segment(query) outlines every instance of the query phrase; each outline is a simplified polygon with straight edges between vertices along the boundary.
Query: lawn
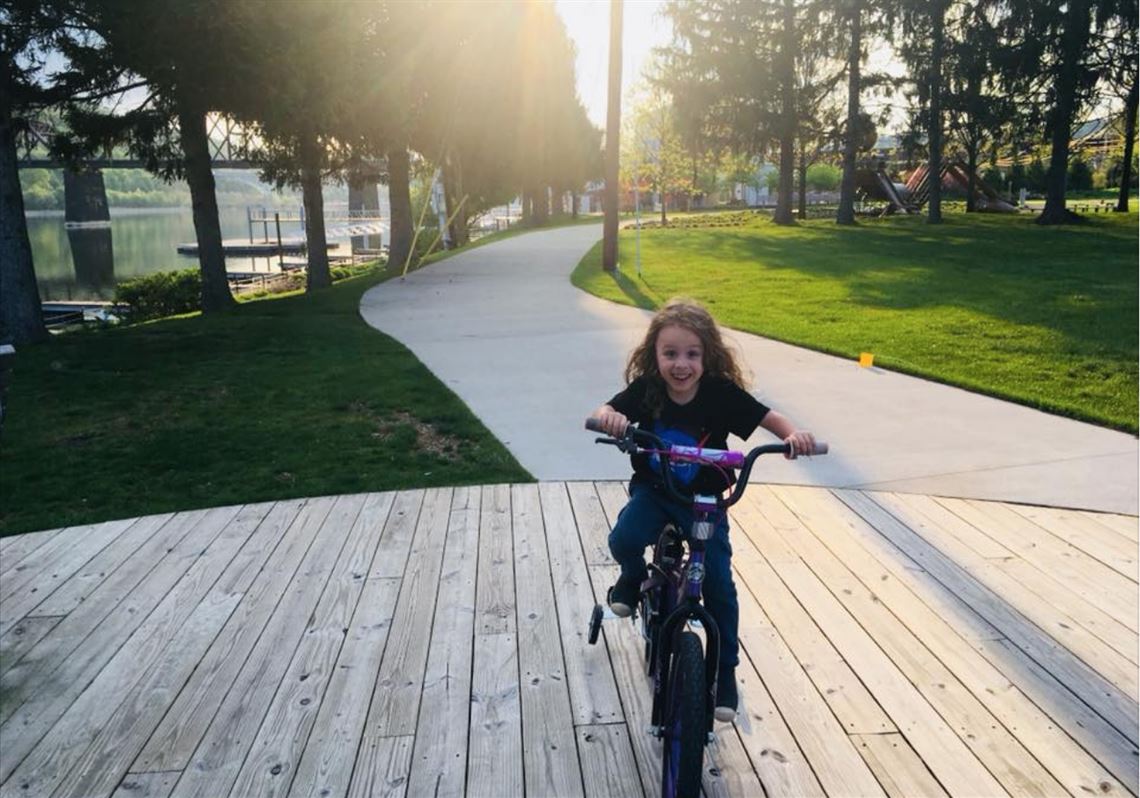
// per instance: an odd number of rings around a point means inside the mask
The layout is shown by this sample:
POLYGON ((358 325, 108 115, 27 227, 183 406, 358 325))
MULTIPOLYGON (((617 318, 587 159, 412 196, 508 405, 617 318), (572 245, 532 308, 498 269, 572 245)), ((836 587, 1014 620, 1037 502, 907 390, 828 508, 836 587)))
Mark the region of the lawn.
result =
POLYGON ((635 276, 635 230, 621 231, 621 273, 615 279, 600 270, 600 244, 585 257, 573 275, 574 284, 602 297, 650 308, 677 294, 700 298, 726 326, 854 359, 862 352, 873 352, 876 364, 1134 433, 1137 429, 1138 339, 1137 213, 1092 216, 1085 226, 1038 227, 1032 217, 949 213, 943 226, 928 225, 921 216, 864 220, 855 228, 839 227, 827 219, 780 228, 761 216, 740 227, 642 230, 641 237, 642 278, 635 276))
POLYGON ((326 292, 250 302, 219 316, 189 316, 130 327, 67 334, 17 351, 0 448, 0 535, 169 511, 298 497, 432 486, 531 480, 530 476, 454 394, 441 383, 402 345, 365 325, 357 309, 362 292, 383 278, 378 273, 338 283, 326 292))

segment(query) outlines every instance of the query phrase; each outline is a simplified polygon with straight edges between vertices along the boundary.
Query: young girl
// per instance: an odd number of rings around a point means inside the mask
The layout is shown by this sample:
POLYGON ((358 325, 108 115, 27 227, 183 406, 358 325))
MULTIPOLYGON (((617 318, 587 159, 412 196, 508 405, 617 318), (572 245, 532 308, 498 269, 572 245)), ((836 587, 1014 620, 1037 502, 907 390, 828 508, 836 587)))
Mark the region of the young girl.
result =
MULTIPOLYGON (((673 444, 726 449, 728 432, 746 440, 759 425, 793 446, 789 457, 812 452, 815 443, 811 433, 799 430, 788 418, 762 404, 746 391, 741 369, 708 311, 692 300, 672 299, 653 317, 644 340, 631 354, 624 374, 628 386, 593 413, 605 432, 619 438, 631 422, 673 444)), ((621 567, 620 577, 607 596, 613 614, 628 618, 637 604, 641 583, 647 578, 644 550, 655 543, 664 525, 670 522, 683 531, 692 528, 692 508, 675 502, 665 494, 657 456, 634 455, 629 499, 609 537, 610 552, 621 567)), ((739 605, 731 571, 727 518, 721 517, 706 548, 703 602, 720 630, 720 661, 715 715, 718 720, 731 721, 739 702, 734 670, 738 662, 739 605)), ((689 463, 672 464, 673 482, 680 490, 706 495, 720 495, 734 480, 716 469, 689 463)))

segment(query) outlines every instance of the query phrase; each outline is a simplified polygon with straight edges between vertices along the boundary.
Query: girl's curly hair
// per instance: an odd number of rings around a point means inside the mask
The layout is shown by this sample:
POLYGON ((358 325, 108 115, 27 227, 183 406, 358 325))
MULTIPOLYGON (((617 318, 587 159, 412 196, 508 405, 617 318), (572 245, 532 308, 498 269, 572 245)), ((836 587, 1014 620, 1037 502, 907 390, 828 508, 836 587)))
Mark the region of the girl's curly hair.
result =
POLYGON ((704 375, 726 379, 746 390, 748 381, 738 362, 738 356, 724 340, 711 314, 695 300, 684 297, 673 297, 657 312, 651 321, 645 337, 630 355, 625 370, 625 379, 628 384, 643 376, 647 382, 646 403, 653 416, 657 418, 663 407, 667 387, 657 368, 656 343, 661 330, 669 326, 677 326, 692 332, 700 339, 703 352, 702 363, 704 375))

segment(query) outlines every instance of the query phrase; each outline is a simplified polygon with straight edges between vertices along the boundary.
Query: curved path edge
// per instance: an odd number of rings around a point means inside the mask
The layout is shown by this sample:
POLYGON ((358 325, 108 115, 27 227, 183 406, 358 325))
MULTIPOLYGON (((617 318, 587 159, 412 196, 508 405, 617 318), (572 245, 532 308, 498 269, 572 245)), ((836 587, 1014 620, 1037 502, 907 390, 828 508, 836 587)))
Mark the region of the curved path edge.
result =
MULTIPOLYGON (((591 225, 532 232, 464 252, 367 291, 359 309, 366 323, 400 341, 461 398, 538 480, 622 479, 629 475, 628 463, 610 448, 593 446, 581 423, 588 413, 620 388, 625 356, 645 332, 649 313, 603 300, 572 287, 568 275, 600 236, 600 226, 591 225)), ((1133 436, 921 379, 873 368, 865 370, 852 361, 730 330, 754 377, 753 393, 832 444, 832 454, 821 459, 764 462, 753 477, 760 481, 987 499, 1134 514, 1138 512, 1138 443, 1133 436)), ((762 429, 749 442, 753 444, 771 439, 762 429)))

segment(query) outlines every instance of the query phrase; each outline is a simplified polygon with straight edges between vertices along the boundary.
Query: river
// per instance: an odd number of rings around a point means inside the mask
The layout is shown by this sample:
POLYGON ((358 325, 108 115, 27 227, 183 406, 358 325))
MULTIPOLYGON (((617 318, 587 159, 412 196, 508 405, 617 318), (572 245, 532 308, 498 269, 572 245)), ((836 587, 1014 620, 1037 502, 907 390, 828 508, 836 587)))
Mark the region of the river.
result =
MULTIPOLYGON (((79 300, 111 300, 116 283, 146 274, 197 267, 197 257, 177 254, 176 245, 195 241, 191 208, 143 209, 111 207, 111 228, 74 230, 65 228, 62 212, 29 213, 27 221, 40 296, 43 301, 79 300)), ((249 241, 247 206, 230 206, 218 208, 223 239, 249 241)), ((227 257, 227 269, 232 272, 276 271, 276 259, 227 257)), ((300 222, 282 223, 282 238, 304 237, 300 222)), ((300 209, 294 205, 276 208, 283 216, 297 217, 300 209)), ((381 215, 387 216, 386 192, 381 190, 381 215)), ((254 241, 262 241, 263 226, 254 225, 254 241)), ((349 238, 334 240, 347 252, 349 238)), ((328 227, 343 227, 345 223, 327 220, 328 227)), ((326 209, 331 214, 343 209, 332 205, 326 209)), ((275 231, 270 223, 269 236, 275 239, 275 231)), ((270 217, 275 209, 268 207, 270 217)))

